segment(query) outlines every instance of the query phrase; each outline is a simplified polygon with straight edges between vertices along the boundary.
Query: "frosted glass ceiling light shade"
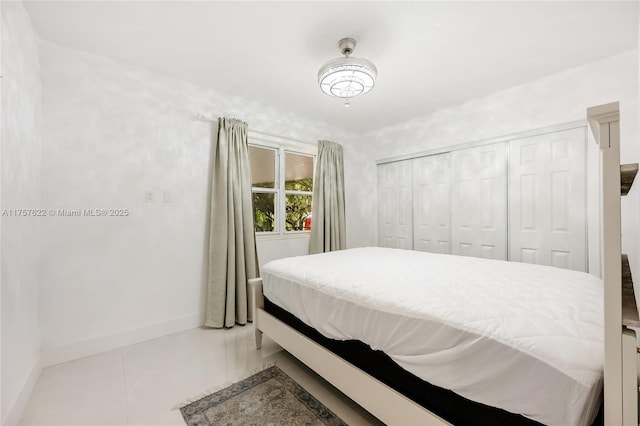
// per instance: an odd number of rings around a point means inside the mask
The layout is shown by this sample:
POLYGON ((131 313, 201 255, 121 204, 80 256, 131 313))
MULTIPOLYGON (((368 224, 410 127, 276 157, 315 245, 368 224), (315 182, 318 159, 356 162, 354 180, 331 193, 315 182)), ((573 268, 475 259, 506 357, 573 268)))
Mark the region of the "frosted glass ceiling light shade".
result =
POLYGON ((318 73, 318 80, 321 90, 328 95, 347 99, 346 105, 348 105, 348 99, 368 92, 374 87, 377 74, 377 69, 373 63, 365 59, 350 57, 356 44, 355 40, 350 38, 346 38, 339 41, 338 45, 342 53, 345 57, 331 60, 324 64, 320 69, 318 73))

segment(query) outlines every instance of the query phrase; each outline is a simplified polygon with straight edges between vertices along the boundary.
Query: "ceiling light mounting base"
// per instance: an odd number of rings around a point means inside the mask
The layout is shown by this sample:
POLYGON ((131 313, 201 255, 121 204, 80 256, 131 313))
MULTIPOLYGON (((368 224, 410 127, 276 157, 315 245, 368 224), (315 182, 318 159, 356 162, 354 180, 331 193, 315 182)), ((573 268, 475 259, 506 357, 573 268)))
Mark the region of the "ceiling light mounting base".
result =
POLYGON ((356 41, 352 38, 343 38, 338 42, 338 46, 342 54, 348 57, 352 54, 354 49, 356 45, 356 41))

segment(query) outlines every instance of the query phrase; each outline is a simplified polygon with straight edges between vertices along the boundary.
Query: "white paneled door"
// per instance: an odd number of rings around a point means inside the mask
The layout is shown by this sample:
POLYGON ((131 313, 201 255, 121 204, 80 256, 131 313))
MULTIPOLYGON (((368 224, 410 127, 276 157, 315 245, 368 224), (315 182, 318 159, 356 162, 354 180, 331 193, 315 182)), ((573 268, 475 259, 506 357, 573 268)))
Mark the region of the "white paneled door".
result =
POLYGON ((507 260, 507 179, 506 143, 496 143, 452 152, 452 193, 451 208, 452 254, 507 260))
POLYGON ((450 223, 451 211, 450 195, 451 191, 450 153, 441 154, 413 159, 413 210, 414 222, 413 237, 415 250, 439 253, 451 253, 450 223))
POLYGON ((378 166, 378 191, 379 213, 379 245, 383 247, 413 249, 412 186, 412 160, 407 160, 384 164, 378 166))
POLYGON ((582 271, 587 271, 586 250, 586 230, 585 127, 568 130, 510 141, 509 178, 509 206, 510 212, 509 249, 509 260, 548 265, 582 271))

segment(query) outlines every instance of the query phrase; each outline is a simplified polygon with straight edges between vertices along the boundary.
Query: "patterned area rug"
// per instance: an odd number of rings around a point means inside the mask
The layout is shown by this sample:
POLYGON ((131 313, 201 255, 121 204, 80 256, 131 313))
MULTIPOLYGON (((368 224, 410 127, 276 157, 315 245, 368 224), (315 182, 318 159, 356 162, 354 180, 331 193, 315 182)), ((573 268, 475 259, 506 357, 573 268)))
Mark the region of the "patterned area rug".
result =
POLYGON ((233 425, 311 425, 347 426, 344 422, 330 410, 312 396, 277 367, 273 366, 260 372, 189 404, 179 409, 188 426, 233 425))

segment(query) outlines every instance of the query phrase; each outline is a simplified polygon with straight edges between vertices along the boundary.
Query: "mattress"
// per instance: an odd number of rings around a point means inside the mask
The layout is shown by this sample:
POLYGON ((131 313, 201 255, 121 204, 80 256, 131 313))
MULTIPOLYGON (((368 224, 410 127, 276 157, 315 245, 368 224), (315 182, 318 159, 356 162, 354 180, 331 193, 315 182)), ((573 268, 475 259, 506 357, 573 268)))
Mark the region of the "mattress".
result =
POLYGON ((264 293, 267 298, 328 338, 339 340, 360 340, 375 350, 381 350, 403 369, 436 386, 448 389, 470 400, 505 410, 548 425, 589 425, 595 416, 601 400, 603 369, 603 292, 601 280, 584 273, 536 265, 382 248, 362 248, 272 261, 263 268, 264 293))

